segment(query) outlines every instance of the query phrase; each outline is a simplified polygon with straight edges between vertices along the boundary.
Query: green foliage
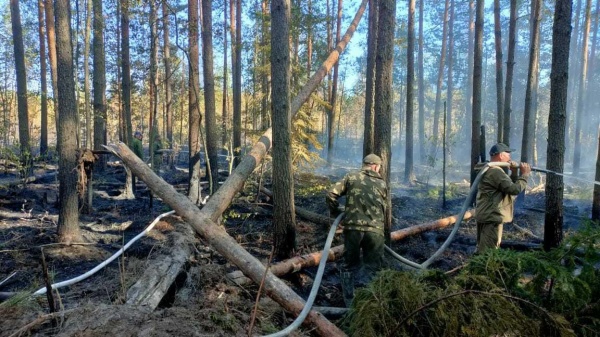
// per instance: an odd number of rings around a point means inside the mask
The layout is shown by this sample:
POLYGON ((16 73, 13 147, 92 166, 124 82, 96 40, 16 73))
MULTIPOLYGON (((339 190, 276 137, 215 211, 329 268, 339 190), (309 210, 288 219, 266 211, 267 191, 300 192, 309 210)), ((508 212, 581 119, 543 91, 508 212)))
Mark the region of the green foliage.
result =
POLYGON ((482 254, 473 257, 457 276, 451 277, 435 270, 418 273, 401 272, 388 270, 380 272, 372 283, 358 291, 349 314, 343 321, 351 336, 474 336, 510 335, 519 336, 600 336, 600 273, 596 267, 599 260, 600 228, 587 225, 579 232, 567 237, 560 247, 549 252, 516 252, 508 250, 489 250, 482 254))
POLYGON ((293 155, 292 162, 294 166, 313 168, 320 159, 318 153, 311 151, 310 146, 317 150, 323 149, 317 138, 317 134, 311 130, 316 128, 317 119, 313 114, 312 116, 302 109, 297 114, 293 120, 292 131, 292 151, 293 155))

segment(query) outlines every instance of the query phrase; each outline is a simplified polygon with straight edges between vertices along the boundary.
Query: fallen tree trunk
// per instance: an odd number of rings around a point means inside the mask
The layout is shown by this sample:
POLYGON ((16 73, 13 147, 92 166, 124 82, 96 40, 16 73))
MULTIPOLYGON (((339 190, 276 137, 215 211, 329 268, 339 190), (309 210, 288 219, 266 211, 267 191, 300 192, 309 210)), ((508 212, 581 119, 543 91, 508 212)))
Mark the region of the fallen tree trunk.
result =
MULTIPOLYGON (((233 263, 255 282, 259 285, 265 272, 265 266, 257 259, 240 246, 228 233, 211 218, 214 214, 207 212, 206 208, 199 209, 184 195, 177 192, 174 188, 159 177, 145 164, 123 143, 108 146, 115 154, 119 156, 135 175, 145 182, 148 187, 166 203, 170 206, 193 227, 195 231, 203 237, 213 247, 229 261, 233 263)), ((294 315, 298 315, 306 302, 283 282, 269 271, 264 280, 264 289, 265 293, 294 315)), ((321 314, 311 310, 305 322, 315 326, 319 334, 323 336, 344 336, 344 333, 321 314)), ((226 183, 218 191, 222 191, 231 188, 226 183)), ((230 204, 230 198, 226 204, 230 204)), ((248 161, 244 160, 241 165, 248 161)))
POLYGON ((176 230, 168 234, 169 243, 164 251, 164 254, 150 261, 148 266, 143 274, 139 279, 127 292, 127 299, 126 304, 142 306, 152 311, 158 306, 160 302, 168 291, 170 287, 182 270, 189 257, 192 253, 192 249, 194 234, 190 226, 178 222, 175 226, 176 230))
MULTIPOLYGON (((270 271, 275 275, 280 276, 297 272, 301 269, 316 266, 320 261, 322 255, 321 251, 300 256, 298 256, 275 264, 270 267, 270 271)), ((398 230, 391 233, 391 240, 396 241, 427 231, 444 228, 454 224, 457 220, 456 216, 449 216, 435 221, 398 230)), ((239 271, 235 271, 227 274, 228 278, 239 285, 246 284, 251 281, 239 271)), ((344 245, 339 245, 330 249, 329 255, 327 261, 333 261, 341 257, 343 253, 344 245)), ((474 211, 467 211, 464 216, 463 221, 470 219, 474 215, 474 211)))

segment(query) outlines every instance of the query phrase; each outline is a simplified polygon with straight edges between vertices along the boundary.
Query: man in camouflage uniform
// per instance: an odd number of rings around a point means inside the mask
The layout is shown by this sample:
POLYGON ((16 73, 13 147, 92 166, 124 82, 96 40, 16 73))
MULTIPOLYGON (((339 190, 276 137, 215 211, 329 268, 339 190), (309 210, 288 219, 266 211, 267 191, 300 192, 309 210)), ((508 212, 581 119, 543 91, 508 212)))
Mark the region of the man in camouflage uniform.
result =
POLYGON ((381 158, 374 154, 369 154, 363 160, 362 170, 347 174, 342 181, 338 182, 329 189, 326 200, 332 215, 337 217, 341 211, 338 200, 341 196, 346 196, 345 214, 342 222, 344 230, 344 259, 341 277, 344 299, 347 305, 352 301, 354 286, 354 275, 360 271, 361 263, 360 253, 362 248, 363 255, 362 261, 369 280, 374 273, 382 267, 384 250, 384 218, 387 194, 387 187, 379 172, 382 162, 381 158))
MULTIPOLYGON (((478 191, 476 201, 477 241, 476 253, 480 253, 489 248, 499 249, 502 236, 503 224, 513 221, 514 203, 517 195, 526 189, 528 177, 531 171, 530 165, 526 163, 517 164, 511 161, 510 152, 515 151, 502 143, 496 143, 490 150, 491 162, 511 162, 511 175, 509 176, 502 167, 492 166, 485 172, 478 185, 478 191), (520 175, 517 173, 520 169, 520 175)), ((482 164, 475 170, 483 168, 482 164)))
POLYGON ((141 159, 143 160, 143 151, 142 138, 142 134, 140 131, 136 131, 133 138, 132 147, 133 152, 141 159))

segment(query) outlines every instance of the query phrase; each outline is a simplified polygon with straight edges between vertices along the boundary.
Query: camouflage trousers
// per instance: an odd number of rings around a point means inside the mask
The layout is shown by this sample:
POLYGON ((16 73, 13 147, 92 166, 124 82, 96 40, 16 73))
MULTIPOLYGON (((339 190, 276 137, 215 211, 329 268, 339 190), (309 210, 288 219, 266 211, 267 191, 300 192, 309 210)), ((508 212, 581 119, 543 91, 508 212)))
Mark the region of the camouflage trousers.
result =
POLYGON ((365 276, 356 280, 362 283, 367 283, 374 275, 378 271, 383 267, 384 251, 385 240, 383 234, 368 231, 344 230, 344 262, 342 267, 344 272, 352 272, 355 276, 359 274, 361 267, 364 267, 365 276), (361 248, 362 250, 362 264, 361 261, 361 248))
POLYGON ((498 249, 500 246, 502 236, 503 228, 503 224, 485 224, 477 223, 477 245, 475 253, 481 253, 485 250, 490 248, 494 249, 498 249))

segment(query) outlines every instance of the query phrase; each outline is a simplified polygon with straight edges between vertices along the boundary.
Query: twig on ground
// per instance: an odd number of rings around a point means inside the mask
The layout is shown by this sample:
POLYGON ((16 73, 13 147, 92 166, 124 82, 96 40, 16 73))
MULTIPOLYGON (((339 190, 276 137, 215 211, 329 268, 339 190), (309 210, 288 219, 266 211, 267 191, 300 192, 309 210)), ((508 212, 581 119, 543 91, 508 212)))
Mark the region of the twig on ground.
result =
POLYGON ((265 271, 261 280, 261 282, 256 296, 255 305, 252 313, 251 318, 250 324, 248 330, 248 336, 251 337, 252 335, 252 331, 254 324, 256 316, 256 313, 258 309, 258 306, 261 293, 271 262, 274 252, 275 248, 273 245, 265 271))

